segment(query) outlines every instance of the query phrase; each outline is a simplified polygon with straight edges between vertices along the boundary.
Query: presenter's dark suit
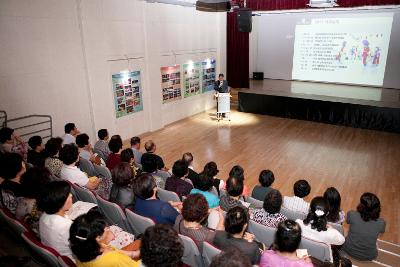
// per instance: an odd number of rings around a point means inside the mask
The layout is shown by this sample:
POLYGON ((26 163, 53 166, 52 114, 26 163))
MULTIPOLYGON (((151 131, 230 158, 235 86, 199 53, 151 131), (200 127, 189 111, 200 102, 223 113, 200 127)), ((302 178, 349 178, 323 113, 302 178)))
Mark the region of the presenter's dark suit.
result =
POLYGON ((223 80, 222 87, 219 80, 217 80, 216 82, 215 80, 214 90, 218 92, 219 93, 228 93, 229 91, 228 84, 226 80, 223 80))

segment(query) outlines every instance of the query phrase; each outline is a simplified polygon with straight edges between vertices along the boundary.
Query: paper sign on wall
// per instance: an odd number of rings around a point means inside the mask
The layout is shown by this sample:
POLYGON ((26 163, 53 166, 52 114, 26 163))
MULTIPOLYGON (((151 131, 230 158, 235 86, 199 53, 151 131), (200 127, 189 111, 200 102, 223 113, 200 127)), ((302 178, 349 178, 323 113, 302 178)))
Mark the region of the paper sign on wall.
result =
POLYGON ((203 73, 202 82, 202 91, 203 93, 211 91, 213 91, 216 77, 216 60, 214 59, 208 59, 202 62, 202 75, 203 73))
POLYGON ((201 77, 200 76, 202 68, 202 62, 190 62, 192 63, 183 64, 183 79, 184 97, 186 98, 191 96, 196 95, 201 93, 200 88, 201 77))
POLYGON ((132 72, 123 72, 112 74, 113 94, 114 94, 116 118, 119 118, 126 115, 129 115, 135 112, 142 111, 143 109, 142 92, 141 88, 140 71, 134 71, 132 72))
POLYGON ((178 65, 174 65, 176 66, 165 67, 161 67, 161 84, 163 99, 163 103, 165 103, 177 100, 182 98, 181 91, 180 66, 178 65))

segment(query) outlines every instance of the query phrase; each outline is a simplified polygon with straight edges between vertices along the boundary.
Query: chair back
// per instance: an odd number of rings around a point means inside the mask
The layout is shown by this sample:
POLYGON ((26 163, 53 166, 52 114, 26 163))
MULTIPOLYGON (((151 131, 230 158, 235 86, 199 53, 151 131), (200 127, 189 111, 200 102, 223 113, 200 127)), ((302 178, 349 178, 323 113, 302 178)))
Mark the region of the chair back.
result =
POLYGON ((30 231, 28 227, 22 222, 15 218, 15 217, 10 211, 3 207, 4 208, 0 208, 0 220, 4 221, 12 230, 17 236, 21 236, 22 233, 30 231))
POLYGON ((76 184, 73 184, 72 186, 76 194, 77 194, 78 200, 91 203, 98 204, 97 201, 96 197, 94 193, 88 189, 80 186, 76 184))
POLYGON ((174 192, 166 190, 161 188, 157 188, 157 195, 160 200, 168 202, 169 201, 179 202, 181 201, 178 195, 174 192))
POLYGON ((96 176, 96 174, 93 163, 88 160, 81 157, 79 159, 79 168, 81 171, 86 173, 89 177, 92 176, 96 176))
POLYGON ((189 237, 179 234, 179 236, 183 243, 184 247, 184 254, 182 258, 183 263, 192 267, 203 267, 203 262, 202 257, 197 246, 193 240, 189 237))
POLYGON ((37 255, 45 262, 47 266, 61 266, 59 263, 58 258, 60 255, 57 251, 52 248, 46 246, 37 240, 33 233, 29 232, 25 232, 21 234, 21 236, 26 243, 33 252, 37 255))
POLYGON ((221 253, 221 250, 220 250, 211 244, 205 241, 203 243, 203 250, 202 254, 204 265, 206 267, 208 267, 211 263, 214 257, 221 253))
POLYGON ((333 262, 333 260, 331 248, 328 244, 310 239, 303 236, 302 237, 299 247, 301 249, 307 249, 309 255, 320 260, 324 262, 325 261, 333 262))
POLYGON ((155 222, 151 219, 140 215, 135 213, 129 209, 125 209, 126 217, 127 217, 127 221, 130 227, 135 235, 143 234, 148 227, 156 225, 155 224, 155 222))
POLYGON ((294 220, 299 219, 304 220, 307 216, 308 215, 302 212, 296 211, 295 211, 285 208, 287 207, 282 206, 280 212, 280 213, 284 215, 289 219, 294 220))
POLYGON ((344 228, 342 224, 328 222, 328 224, 338 231, 344 236, 344 228))
POLYGON ((94 164, 93 165, 95 173, 95 175, 104 179, 109 179, 111 182, 112 178, 112 175, 110 171, 106 166, 102 166, 94 164))
POLYGON ((122 228, 123 230, 128 231, 129 229, 127 222, 126 216, 123 209, 117 204, 109 201, 105 199, 98 195, 96 195, 98 205, 103 214, 104 214, 108 221, 111 225, 116 225, 122 228))
POLYGON ((253 208, 263 208, 263 201, 261 201, 249 196, 250 197, 246 197, 245 200, 248 204, 249 202, 251 206, 253 208))
POLYGON ((275 236, 277 229, 275 228, 265 226, 250 220, 249 223, 248 230, 249 232, 254 234, 257 240, 262 243, 268 248, 274 242, 275 236))

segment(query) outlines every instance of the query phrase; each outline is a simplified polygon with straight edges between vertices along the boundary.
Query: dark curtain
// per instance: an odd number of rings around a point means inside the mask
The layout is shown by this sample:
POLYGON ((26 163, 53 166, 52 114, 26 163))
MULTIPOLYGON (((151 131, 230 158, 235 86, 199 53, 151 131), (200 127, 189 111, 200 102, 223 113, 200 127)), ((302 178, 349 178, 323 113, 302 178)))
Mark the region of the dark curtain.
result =
MULTIPOLYGON (((249 88, 249 34, 240 32, 237 29, 236 12, 227 12, 227 79, 229 83, 229 86, 236 88, 249 88)), ((247 6, 253 10, 260 11, 294 9, 300 9, 307 8, 308 0, 247 0, 247 6)), ((400 0, 338 0, 339 7, 350 7, 376 5, 400 5, 400 0)), ((238 4, 241 5, 243 1, 237 0, 238 4)))
POLYGON ((235 88, 249 88, 249 33, 239 32, 237 25, 237 12, 227 13, 227 75, 228 86, 235 88))

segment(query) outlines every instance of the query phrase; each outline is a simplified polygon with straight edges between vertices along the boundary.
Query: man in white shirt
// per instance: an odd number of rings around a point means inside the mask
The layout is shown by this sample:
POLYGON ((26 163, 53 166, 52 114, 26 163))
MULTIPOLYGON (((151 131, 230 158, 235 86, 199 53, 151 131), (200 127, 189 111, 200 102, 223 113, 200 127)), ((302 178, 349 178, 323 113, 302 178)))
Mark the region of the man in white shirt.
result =
POLYGON ((132 137, 130 141, 132 151, 133 151, 135 161, 137 164, 141 164, 142 152, 140 150, 141 143, 141 139, 139 137, 135 136, 136 137, 132 137))
POLYGON ((65 132, 65 134, 63 137, 63 145, 68 144, 75 143, 76 136, 81 132, 77 129, 77 128, 74 123, 67 123, 64 128, 65 132))
POLYGON ((294 191, 294 195, 296 196, 291 197, 284 196, 283 206, 288 209, 293 211, 300 212, 307 214, 309 210, 309 206, 310 204, 303 199, 304 197, 308 196, 311 190, 311 188, 309 184, 306 180, 298 180, 294 185, 293 189, 294 191))

